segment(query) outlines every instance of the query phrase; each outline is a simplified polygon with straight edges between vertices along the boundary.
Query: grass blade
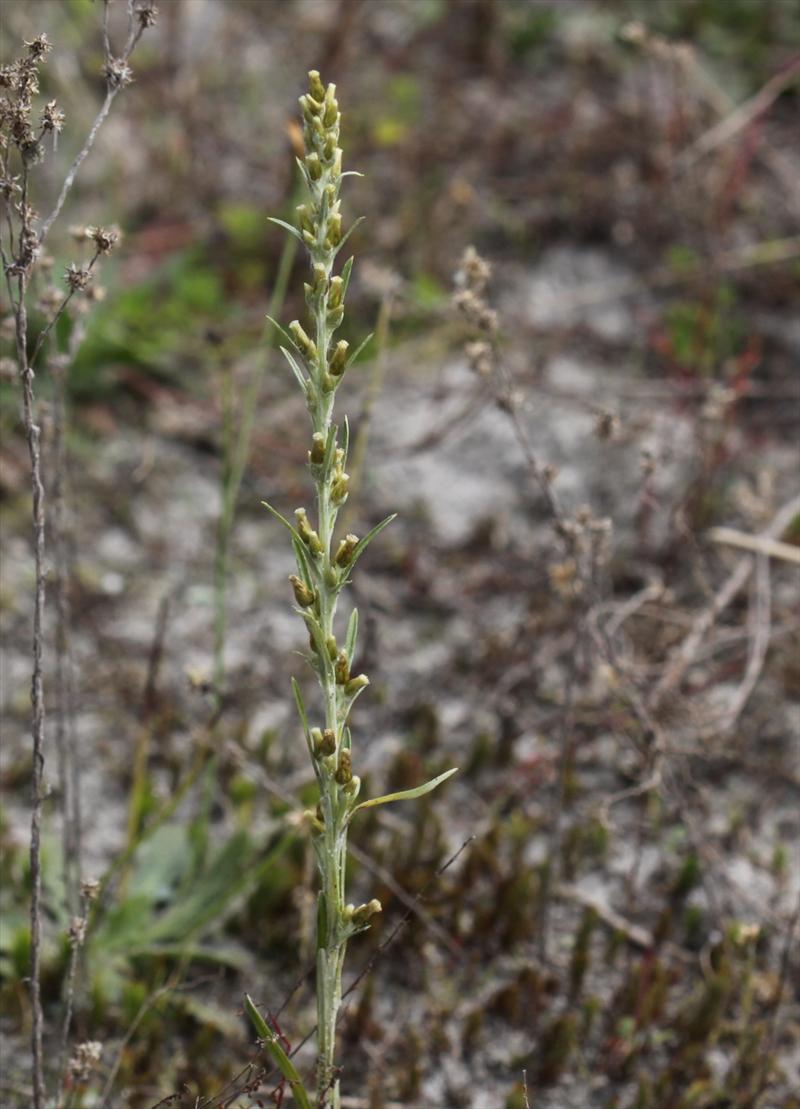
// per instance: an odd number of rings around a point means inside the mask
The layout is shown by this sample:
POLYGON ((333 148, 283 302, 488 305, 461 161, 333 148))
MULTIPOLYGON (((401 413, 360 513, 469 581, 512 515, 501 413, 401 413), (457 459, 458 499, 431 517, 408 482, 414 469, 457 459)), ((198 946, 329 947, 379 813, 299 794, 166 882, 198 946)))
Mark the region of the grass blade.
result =
POLYGON ((303 1109, 312 1109, 310 1099, 301 1079, 299 1073, 290 1059, 283 1049, 277 1036, 269 1027, 249 995, 245 995, 245 1008, 260 1040, 275 1064, 289 1085, 296 1102, 303 1109))

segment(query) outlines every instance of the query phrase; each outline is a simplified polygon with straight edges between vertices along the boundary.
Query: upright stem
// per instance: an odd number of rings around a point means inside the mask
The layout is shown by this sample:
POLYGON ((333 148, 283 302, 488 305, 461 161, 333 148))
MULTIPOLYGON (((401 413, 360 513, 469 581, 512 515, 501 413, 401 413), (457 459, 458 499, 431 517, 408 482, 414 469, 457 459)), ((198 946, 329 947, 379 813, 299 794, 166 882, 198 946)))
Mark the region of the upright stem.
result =
POLYGON ((31 891, 30 919, 31 932, 30 988, 32 1012, 33 1109, 44 1109, 46 1095, 43 1068, 43 1015, 41 999, 41 914, 42 892, 41 865, 41 825, 43 800, 44 744, 44 729, 45 715, 42 666, 43 640, 43 621, 45 598, 45 513, 44 490, 41 473, 40 429, 35 420, 34 374, 27 357, 27 314, 26 309, 27 275, 23 272, 17 277, 16 331, 17 353, 23 392, 23 420, 30 461, 32 493, 32 512, 34 536, 35 580, 32 654, 33 658, 31 690, 32 708, 32 800, 30 845, 31 891))
POLYGON ((334 86, 323 87, 316 72, 310 74, 310 95, 302 97, 306 156, 301 166, 310 201, 299 208, 301 229, 293 233, 308 247, 312 274, 305 288, 312 324, 313 339, 296 320, 290 324, 284 351, 303 390, 311 420, 313 438, 308 461, 316 500, 316 531, 303 508, 296 510, 297 528, 292 530, 299 575, 291 578, 300 613, 310 634, 310 660, 322 691, 324 728, 309 728, 299 688, 295 689, 320 793, 316 812, 309 814, 320 881, 317 922, 317 999, 318 1023, 317 1104, 321 1109, 340 1109, 339 1077, 335 1059, 336 1022, 341 1002, 342 969, 348 938, 366 927, 368 919, 381 908, 377 900, 357 908, 345 903, 347 828, 360 784, 352 772, 351 738, 347 723, 351 706, 368 681, 364 674, 352 679, 349 671, 355 647, 356 615, 352 616, 344 646, 337 643, 334 627, 338 595, 347 582, 358 540, 350 535, 333 547, 338 512, 346 500, 349 480, 345 470, 348 442, 333 422, 334 396, 349 361, 347 342, 334 342, 335 330, 341 325, 351 260, 336 277, 333 264, 343 241, 339 199, 342 151, 338 146, 340 120, 334 86))
MULTIPOLYGON (((298 610, 309 632, 310 650, 307 659, 318 678, 324 703, 324 728, 310 726, 301 690, 293 679, 294 694, 320 793, 316 810, 307 812, 320 879, 317 912, 317 1109, 339 1109, 341 1102, 335 1044, 336 1025, 342 998, 342 971, 348 939, 369 927, 369 920, 382 909, 377 898, 357 907, 344 900, 349 821, 357 809, 424 795, 456 772, 452 770, 416 788, 357 803, 361 780, 354 774, 349 715, 355 700, 370 682, 365 674, 351 675, 358 629, 357 610, 352 611, 343 643, 337 641, 334 629, 337 600, 364 548, 393 517, 388 517, 361 539, 349 533, 333 544, 338 515, 348 496, 350 478, 346 471, 350 429, 346 423, 341 439, 333 418, 335 394, 348 367, 362 348, 350 355, 347 341, 333 339, 342 319, 353 258, 334 276, 334 262, 349 233, 343 235, 340 202, 342 150, 338 147, 340 120, 334 85, 323 86, 318 71, 309 72, 309 93, 300 98, 304 124, 305 157, 299 164, 310 197, 298 208, 300 229, 276 220, 308 248, 312 272, 304 288, 312 322, 313 339, 295 319, 285 331, 276 325, 287 345, 281 348, 303 392, 311 419, 312 437, 308 459, 316 500, 317 531, 304 508, 295 509, 296 527, 270 509, 291 532, 298 573, 290 577, 298 610)), ((309 1099, 287 1055, 248 997, 245 1002, 259 1035, 302 1105, 309 1099)))

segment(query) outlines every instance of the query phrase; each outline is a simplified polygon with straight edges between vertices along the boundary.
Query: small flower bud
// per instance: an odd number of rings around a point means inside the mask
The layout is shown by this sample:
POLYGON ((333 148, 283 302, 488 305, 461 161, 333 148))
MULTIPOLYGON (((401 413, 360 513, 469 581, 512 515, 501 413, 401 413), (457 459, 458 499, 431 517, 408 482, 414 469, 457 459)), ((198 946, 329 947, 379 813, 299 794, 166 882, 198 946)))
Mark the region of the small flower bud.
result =
POLYGON ((357 798, 361 785, 361 780, 359 776, 354 775, 349 783, 344 786, 344 792, 351 800, 357 798))
POLYGON ((352 696, 370 684, 369 679, 365 674, 361 674, 347 682, 345 687, 345 691, 348 696, 352 696))
POLYGON ((327 372, 322 375, 321 381, 322 391, 327 394, 332 392, 335 388, 336 380, 327 372))
POLYGON ((325 245, 330 249, 334 248, 340 243, 342 235, 341 228, 341 214, 335 213, 329 217, 328 224, 328 230, 325 241, 325 245))
POLYGON ((297 529, 302 539, 314 554, 319 554, 322 550, 322 545, 318 535, 312 528, 308 520, 305 508, 298 508, 295 512, 297 524, 297 529))
POLYGON ((350 678, 350 672, 349 661, 346 653, 343 649, 338 655, 335 664, 335 677, 337 684, 346 685, 350 678))
POLYGON ((309 176, 312 181, 316 181, 320 179, 322 175, 322 166, 318 153, 312 152, 306 156, 306 166, 309 176))
POLYGON ((323 731, 317 727, 311 729, 311 739, 315 755, 319 758, 329 757, 335 753, 336 747, 336 740, 335 735, 332 729, 326 729, 323 731))
POLYGON ((334 309, 340 307, 342 303, 344 287, 343 279, 340 276, 336 276, 331 279, 329 293, 328 305, 329 309, 334 309))
POLYGON ((343 471, 339 471, 335 476, 331 484, 331 498, 334 504, 338 506, 344 502, 348 496, 349 486, 349 475, 343 471))
POLYGON ((380 900, 372 899, 371 901, 358 907, 354 912, 352 916, 352 920, 354 924, 361 924, 365 923, 372 917, 383 911, 380 900))
POLYGON ((314 233, 314 224, 312 214, 307 205, 302 204, 297 206, 296 210, 299 217, 301 229, 310 233, 314 233))
POLYGON ((308 74, 309 82, 309 89, 310 95, 320 102, 324 100, 326 93, 325 87, 322 82, 320 76, 319 71, 315 70, 311 70, 308 74))
POLYGON ((344 371, 346 366, 349 347, 349 343, 345 340, 340 340, 337 344, 331 357, 329 363, 329 372, 335 376, 340 376, 344 371))
POLYGON ((352 764, 351 751, 344 749, 340 751, 338 765, 335 775, 335 780, 339 785, 344 786, 348 784, 352 779, 352 764))
MULTIPOLYGON (((326 98, 324 113, 322 119, 323 125, 327 128, 333 128, 337 122, 339 117, 338 103, 334 97, 326 98)), ((329 86, 329 90, 334 86, 329 86)))
POLYGON ((325 161, 330 163, 334 160, 335 154, 338 148, 335 139, 333 135, 329 135, 326 139, 323 148, 322 154, 325 161))
POLYGON ((329 325, 334 329, 339 327, 342 322, 344 315, 344 310, 342 306, 334 309, 329 310, 326 317, 329 325))
POLYGON ((348 566, 352 558, 355 549, 359 541, 357 536, 353 534, 349 534, 339 543, 334 560, 337 565, 343 567, 348 566))
POLYGON ((292 574, 289 578, 293 588, 295 599, 300 607, 307 608, 314 604, 315 594, 300 578, 292 574))
POLYGON ((321 293, 325 288, 327 284, 327 273, 325 267, 319 263, 315 263, 313 273, 313 281, 312 286, 315 294, 321 293))
POLYGON ((289 325, 288 330, 295 342, 297 346, 305 355, 311 359, 315 359, 317 353, 315 344, 309 337, 298 320, 294 320, 289 325))
POLYGON ((310 124, 319 114, 322 109, 322 104, 309 95, 304 95, 299 98, 299 101, 304 118, 310 124))
POLYGON ((331 661, 334 662, 338 655, 338 647, 334 635, 329 635, 326 640, 326 647, 331 661))
POLYGON ((312 439, 312 446, 309 455, 309 461, 314 465, 319 465, 324 461, 325 453, 325 437, 318 432, 313 434, 312 439))

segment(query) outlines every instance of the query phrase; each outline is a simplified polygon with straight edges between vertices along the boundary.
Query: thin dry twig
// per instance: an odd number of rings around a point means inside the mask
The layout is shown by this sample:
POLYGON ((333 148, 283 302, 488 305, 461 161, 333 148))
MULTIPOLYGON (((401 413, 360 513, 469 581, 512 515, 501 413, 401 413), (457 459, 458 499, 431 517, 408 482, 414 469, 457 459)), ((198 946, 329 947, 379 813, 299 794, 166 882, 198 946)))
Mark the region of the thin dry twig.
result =
POLYGON ((733 729, 757 684, 764 666, 771 635, 771 611, 770 566, 769 558, 765 554, 761 553, 756 556, 754 588, 749 611, 750 637, 747 663, 744 676, 728 713, 724 728, 729 731, 733 729))
POLYGON ((738 106, 726 116, 702 135, 677 157, 674 170, 679 173, 689 169, 705 156, 731 140, 737 134, 761 116, 763 116, 786 88, 793 82, 800 72, 800 57, 797 57, 776 74, 751 98, 738 106))
POLYGON ((777 560, 800 564, 800 547, 761 535, 752 535, 729 527, 717 527, 709 530, 708 538, 713 542, 764 555, 777 560))
MULTIPOLYGON (((667 695, 678 687, 687 670, 694 660, 703 641, 719 616, 738 594, 751 575, 755 561, 753 557, 747 556, 739 561, 711 602, 697 617, 690 633, 674 651, 665 668, 663 675, 652 691, 648 699, 648 707, 653 710, 657 709, 667 695)), ((762 534, 765 539, 774 539, 780 536, 800 510, 800 495, 785 504, 777 513, 768 527, 762 534)))
POLYGON ((128 30, 126 44, 119 59, 114 58, 111 49, 108 31, 108 20, 109 0, 104 0, 103 25, 103 36, 107 84, 106 95, 83 146, 75 158, 66 176, 53 210, 43 222, 38 238, 39 247, 43 244, 53 224, 60 214, 83 162, 88 155, 118 93, 131 78, 123 79, 115 74, 123 74, 146 25, 144 21, 137 21, 134 4, 128 4, 128 30))

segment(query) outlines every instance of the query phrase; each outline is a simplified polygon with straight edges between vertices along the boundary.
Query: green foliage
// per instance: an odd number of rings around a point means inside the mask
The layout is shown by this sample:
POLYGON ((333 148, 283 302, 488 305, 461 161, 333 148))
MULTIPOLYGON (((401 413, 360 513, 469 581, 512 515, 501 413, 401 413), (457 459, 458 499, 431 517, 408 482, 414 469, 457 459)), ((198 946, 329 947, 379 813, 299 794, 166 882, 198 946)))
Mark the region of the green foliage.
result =
MULTIPOLYGON (((706 298, 676 300, 666 309, 665 320, 669 354, 679 363, 704 376, 714 376, 725 361, 741 352, 745 336, 744 324, 733 285, 721 284, 706 298)), ((686 256, 681 254, 681 264, 686 264, 686 256)))
POLYGON ((553 43, 558 24, 558 7, 555 3, 531 5, 517 3, 510 6, 506 14, 505 35, 510 51, 516 59, 530 60, 535 58, 553 43))
POLYGON ((676 38, 689 40, 715 62, 726 65, 726 74, 742 75, 746 82, 738 92, 742 95, 752 92, 771 75, 768 69, 774 47, 779 44, 789 50, 800 45, 800 7, 795 0, 680 0, 634 0, 628 6, 628 12, 642 19, 651 30, 676 38))
POLYGON ((147 280, 119 291, 108 306, 101 307, 93 317, 88 333, 70 374, 70 388, 75 398, 93 398, 117 387, 120 368, 137 366, 165 380, 173 380, 205 354, 202 342, 205 328, 222 320, 224 300, 220 276, 202 249, 193 246, 180 254, 147 280))

